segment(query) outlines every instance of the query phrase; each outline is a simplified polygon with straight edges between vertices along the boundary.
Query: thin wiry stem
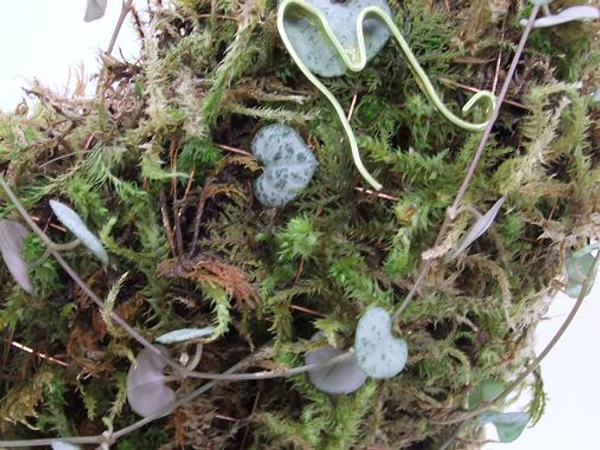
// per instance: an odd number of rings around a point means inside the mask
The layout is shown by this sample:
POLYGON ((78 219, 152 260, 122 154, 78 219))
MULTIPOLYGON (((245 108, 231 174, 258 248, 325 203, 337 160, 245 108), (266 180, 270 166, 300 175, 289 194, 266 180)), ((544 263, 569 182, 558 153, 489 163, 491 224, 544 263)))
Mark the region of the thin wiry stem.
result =
MULTIPOLYGON (((512 61, 510 68, 499 95, 492 115, 487 125, 471 164, 461 186, 453 204, 449 209, 435 242, 434 247, 436 247, 440 244, 443 237, 456 217, 461 203, 473 177, 486 145, 491 135, 491 131, 497 119, 504 100, 506 96, 516 69, 518 63, 540 8, 539 5, 535 5, 532 11, 512 61)), ((396 311, 393 317, 393 321, 396 322, 402 313, 408 306, 416 294, 418 289, 425 279, 433 260, 425 260, 416 281, 403 302, 396 311)))
POLYGON ((492 115, 486 127, 470 166, 452 206, 447 212, 451 220, 455 218, 458 210, 473 177, 478 164, 483 154, 486 145, 490 138, 492 129, 499 115, 502 104, 507 94, 522 53, 531 31, 535 20, 539 12, 540 6, 535 5, 527 22, 527 24, 521 38, 502 88, 492 115))
POLYGON ((595 258, 594 263, 588 272, 577 299, 569 314, 557 332, 543 350, 521 374, 503 390, 501 394, 492 401, 484 404, 473 410, 460 415, 459 417, 445 421, 436 422, 436 424, 449 424, 460 423, 457 428, 440 449, 445 450, 458 435, 460 431, 470 420, 484 412, 488 411, 507 399, 514 389, 518 387, 534 370, 536 370, 561 339, 571 324, 583 304, 587 292, 594 280, 596 271, 600 260, 600 251, 595 258))
MULTIPOLYGON (((242 360, 221 374, 200 374, 204 379, 204 375, 210 375, 213 379, 199 388, 195 391, 156 413, 118 431, 98 436, 78 437, 65 437, 50 439, 43 439, 16 441, 0 441, 0 447, 26 447, 47 446, 56 441, 74 444, 94 444, 113 443, 120 438, 150 423, 171 413, 177 408, 185 405, 213 387, 220 381, 248 381, 296 375, 310 371, 330 366, 343 361, 353 356, 355 352, 351 349, 343 354, 328 360, 291 369, 277 371, 261 372, 250 374, 235 374, 238 370, 259 358, 266 350, 261 351, 242 360)), ((191 372, 192 377, 197 373, 191 372)))
POLYGON ((121 12, 106 52, 106 54, 110 56, 114 48, 119 34, 123 24, 132 7, 133 0, 123 0, 121 12))
MULTIPOLYGON (((55 243, 48 236, 36 223, 20 202, 4 178, 0 173, 0 187, 4 190, 8 197, 25 221, 34 232, 42 241, 50 253, 73 280, 92 301, 100 308, 104 308, 104 301, 92 291, 92 289, 88 286, 55 248, 55 243)), ((178 372, 185 371, 185 368, 164 355, 159 349, 147 340, 116 313, 112 312, 110 314, 111 319, 120 326, 134 339, 144 347, 150 350, 178 372)))
POLYGON ((217 374, 198 372, 190 372, 188 376, 194 378, 229 381, 244 381, 259 380, 293 376, 303 373, 328 367, 347 360, 354 356, 354 349, 350 350, 342 354, 327 360, 320 362, 301 366, 289 369, 240 374, 217 374))

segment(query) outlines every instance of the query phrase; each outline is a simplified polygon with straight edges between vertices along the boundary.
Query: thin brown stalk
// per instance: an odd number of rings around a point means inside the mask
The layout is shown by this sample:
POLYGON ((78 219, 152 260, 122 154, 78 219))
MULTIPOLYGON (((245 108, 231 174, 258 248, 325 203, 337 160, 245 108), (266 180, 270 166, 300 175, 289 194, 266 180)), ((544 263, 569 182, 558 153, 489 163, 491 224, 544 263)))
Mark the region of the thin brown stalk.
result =
POLYGON ((229 146, 222 144, 216 144, 217 147, 221 149, 229 152, 238 154, 246 156, 253 156, 250 152, 237 148, 229 146))
MULTIPOLYGON (((481 92, 481 89, 476 88, 472 86, 466 85, 444 77, 437 77, 438 80, 446 84, 457 87, 466 91, 476 93, 481 92)), ((529 111, 529 107, 521 103, 514 100, 508 99, 505 98, 502 103, 516 107, 524 110, 529 111)))
POLYGON ((10 345, 20 350, 33 355, 40 358, 61 366, 66 367, 70 365, 62 360, 57 359, 53 357, 37 351, 29 347, 19 343, 15 341, 10 341, 10 345))
POLYGON ((393 196, 393 195, 380 191, 376 191, 362 187, 358 186, 354 188, 356 191, 365 193, 369 195, 377 196, 379 198, 391 201, 398 201, 398 197, 393 196))
POLYGON ((293 304, 289 306, 291 309, 309 314, 316 317, 325 317, 327 316, 323 314, 308 308, 293 304))

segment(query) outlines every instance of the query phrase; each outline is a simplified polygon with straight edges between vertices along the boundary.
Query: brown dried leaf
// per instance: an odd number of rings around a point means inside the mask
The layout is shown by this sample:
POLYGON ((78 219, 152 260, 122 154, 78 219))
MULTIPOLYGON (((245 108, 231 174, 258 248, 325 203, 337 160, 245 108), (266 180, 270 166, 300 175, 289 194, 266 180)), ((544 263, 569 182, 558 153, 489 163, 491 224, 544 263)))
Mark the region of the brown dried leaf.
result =
POLYGON ((220 286, 232 297, 237 300, 237 308, 243 306, 243 303, 253 308, 257 306, 258 298, 258 294, 256 289, 250 282, 247 275, 241 268, 228 264, 214 256, 205 254, 197 257, 192 260, 175 259, 171 259, 161 262, 157 269, 160 275, 167 278, 183 278, 195 281, 201 284, 206 283, 213 283, 220 286))

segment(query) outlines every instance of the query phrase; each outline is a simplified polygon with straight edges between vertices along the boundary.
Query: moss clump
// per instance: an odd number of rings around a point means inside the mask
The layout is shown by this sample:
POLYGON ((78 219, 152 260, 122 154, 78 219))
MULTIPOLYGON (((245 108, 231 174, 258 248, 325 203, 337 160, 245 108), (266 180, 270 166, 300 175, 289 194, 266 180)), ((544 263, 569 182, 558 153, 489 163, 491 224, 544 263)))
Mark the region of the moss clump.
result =
MULTIPOLYGON (((178 328, 216 325, 218 339, 205 346, 199 370, 220 373, 265 344, 270 347, 270 357, 257 361, 256 366, 300 365, 312 335, 319 330, 339 346, 350 346, 360 313, 372 305, 394 310, 409 292, 458 189, 481 136, 462 131, 442 117, 427 100, 391 43, 360 73, 326 81, 328 86, 348 109, 356 97, 352 121, 367 166, 395 200, 371 196, 355 188, 361 184, 335 114, 295 67, 278 39, 274 1, 177 0, 169 7, 152 5, 138 62, 115 61, 105 69, 96 98, 63 97, 35 84, 29 94, 39 100, 29 114, 0 114, 0 164, 22 202, 56 242, 67 240, 51 213, 48 201, 54 197, 73 206, 91 228, 97 230, 111 258, 105 270, 82 248, 65 254, 80 275, 100 296, 111 295, 114 310, 149 339, 178 328), (251 187, 261 168, 247 152, 256 130, 275 121, 293 125, 309 143, 320 165, 306 192, 280 210, 268 212, 255 201, 251 187)), ((454 428, 441 423, 463 409, 474 386, 486 379, 510 380, 534 356, 529 340, 547 305, 547 295, 564 286, 559 281, 567 255, 599 234, 600 169, 589 95, 600 82, 597 24, 571 24, 569 33, 535 31, 487 149, 464 202, 484 211, 503 195, 508 199, 493 228, 454 262, 437 257, 417 296, 401 317, 400 326, 409 344, 409 362, 402 375, 384 382, 369 381, 355 393, 339 397, 322 394, 303 376, 267 381, 220 384, 175 413, 119 440, 118 449, 181 448, 437 448, 454 428)), ((0 327, 7 339, 1 359, 0 433, 6 438, 100 434, 108 426, 122 428, 138 419, 124 401, 126 371, 140 348, 131 338, 113 327, 51 259, 31 269, 35 295, 23 293, 2 267, 0 327), (68 363, 65 367, 14 349, 12 340, 68 363)), ((509 63, 524 12, 505 2, 457 2, 450 13, 441 1, 390 2, 397 23, 447 103, 456 112, 469 96, 457 84, 491 89, 499 51, 500 82, 509 63)), ((522 386, 533 391, 529 412, 535 419, 543 409, 543 390, 539 376, 522 386)), ((434 254, 455 243, 470 221, 461 214, 434 254)), ((36 261, 45 249, 37 237, 26 240, 25 256, 36 261)), ((1 218, 18 218, 11 203, 4 201, 0 207, 1 218)), ((178 393, 192 391, 198 381, 185 380, 178 393)), ((465 433, 477 439, 480 430, 472 425, 465 433)), ((194 351, 181 345, 174 354, 194 351)))

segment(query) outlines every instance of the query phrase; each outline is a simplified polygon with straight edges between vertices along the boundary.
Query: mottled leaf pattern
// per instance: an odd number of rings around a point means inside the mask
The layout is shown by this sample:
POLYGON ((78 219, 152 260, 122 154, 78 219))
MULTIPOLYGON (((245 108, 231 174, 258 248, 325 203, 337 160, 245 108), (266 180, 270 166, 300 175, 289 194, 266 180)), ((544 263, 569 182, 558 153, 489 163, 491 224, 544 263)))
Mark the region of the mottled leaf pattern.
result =
POLYGON ((497 431, 499 439, 504 443, 509 443, 515 441, 522 433, 529 421, 529 416, 523 412, 512 412, 506 413, 491 411, 480 414, 479 419, 480 423, 483 424, 492 423, 495 427, 497 431))
POLYGON ((404 340, 394 337, 391 332, 392 320, 390 314, 383 308, 375 307, 367 310, 360 319, 357 327, 355 339, 355 349, 358 363, 361 369, 371 378, 379 379, 392 378, 402 371, 406 363, 408 356, 407 344, 404 340))
POLYGON ((256 135, 252 143, 252 151, 257 160, 264 165, 264 172, 256 181, 254 187, 255 194, 260 203, 267 207, 279 207, 294 199, 308 184, 312 178, 317 165, 317 161, 311 151, 296 131, 288 126, 280 124, 274 124, 262 128, 256 135))
MULTIPOLYGON (((301 17, 288 13, 284 21, 286 31, 294 48, 304 63, 313 73, 325 77, 331 77, 343 75, 346 69, 335 48, 322 34, 316 26, 307 19, 313 19, 307 15, 301 17)), ((355 52, 358 47, 356 23, 359 13, 368 6, 375 6, 392 16, 391 9, 385 0, 352 0, 335 2, 330 0, 306 0, 306 4, 321 11, 340 42, 348 52, 355 52)), ((391 35, 388 29, 378 18, 369 18, 364 21, 364 33, 366 48, 367 60, 371 60, 383 47, 391 35)))
MULTIPOLYGON (((565 291, 571 298, 578 298, 590 271, 594 265, 595 259, 592 254, 593 250, 599 248, 597 243, 582 248, 572 254, 565 262, 565 267, 568 279, 565 291)), ((584 294, 586 297, 589 293, 593 285, 593 281, 596 279, 595 274, 592 274, 592 283, 589 283, 588 288, 584 294)))

